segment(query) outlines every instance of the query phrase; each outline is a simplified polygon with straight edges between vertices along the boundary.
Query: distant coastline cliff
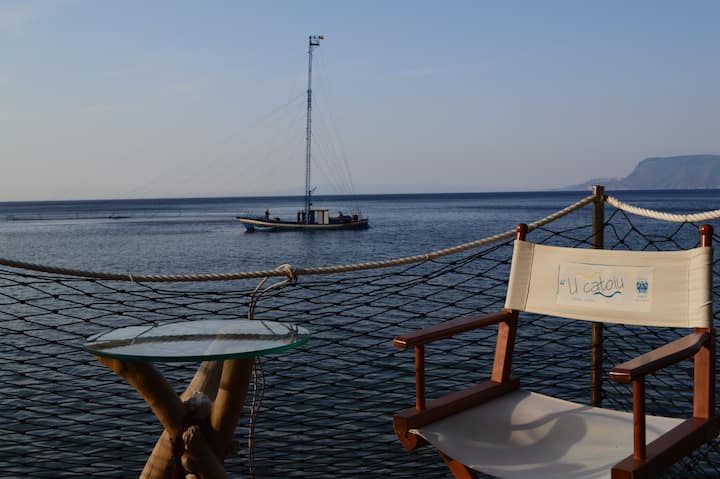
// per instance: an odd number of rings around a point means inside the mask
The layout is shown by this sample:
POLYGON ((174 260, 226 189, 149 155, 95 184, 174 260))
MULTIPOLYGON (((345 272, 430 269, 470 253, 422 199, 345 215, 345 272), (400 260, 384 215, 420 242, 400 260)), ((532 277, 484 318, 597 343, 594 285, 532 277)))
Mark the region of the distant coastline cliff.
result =
POLYGON ((687 189, 720 188, 720 155, 707 155, 695 155, 647 158, 641 161, 627 177, 620 179, 616 178, 594 179, 579 185, 575 185, 564 189, 586 189, 594 185, 602 185, 614 189, 687 189))

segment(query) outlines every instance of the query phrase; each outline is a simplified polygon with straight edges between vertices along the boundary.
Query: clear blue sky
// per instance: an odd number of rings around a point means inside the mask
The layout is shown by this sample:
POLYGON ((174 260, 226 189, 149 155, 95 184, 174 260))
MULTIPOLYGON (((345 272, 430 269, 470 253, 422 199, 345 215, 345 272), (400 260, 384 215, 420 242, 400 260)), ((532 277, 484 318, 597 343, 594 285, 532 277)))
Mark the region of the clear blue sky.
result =
POLYGON ((316 52, 314 120, 318 163, 314 178, 318 184, 331 183, 336 173, 330 157, 344 157, 361 192, 372 185, 392 191, 484 191, 538 189, 582 182, 591 178, 625 176, 644 157, 720 152, 720 1, 617 1, 597 2, 371 1, 188 1, 0 0, 0 201, 60 199, 245 195, 302 190, 304 171, 304 102, 308 34, 324 34, 327 38, 316 52))

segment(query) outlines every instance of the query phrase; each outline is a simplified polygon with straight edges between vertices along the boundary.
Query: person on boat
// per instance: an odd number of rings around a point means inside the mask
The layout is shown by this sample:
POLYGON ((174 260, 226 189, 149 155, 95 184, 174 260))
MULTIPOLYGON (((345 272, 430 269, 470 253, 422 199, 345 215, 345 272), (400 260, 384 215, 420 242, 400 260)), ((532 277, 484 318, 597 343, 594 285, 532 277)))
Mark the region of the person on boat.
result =
POLYGON ((298 210, 297 215, 297 223, 301 223, 302 211, 303 210, 298 210))
POLYGON ((344 214, 342 211, 338 211, 338 219, 340 223, 349 223, 350 221, 350 217, 345 215, 344 214))
POLYGON ((268 209, 267 210, 266 208, 264 217, 265 221, 268 221, 270 217, 270 213, 268 209))

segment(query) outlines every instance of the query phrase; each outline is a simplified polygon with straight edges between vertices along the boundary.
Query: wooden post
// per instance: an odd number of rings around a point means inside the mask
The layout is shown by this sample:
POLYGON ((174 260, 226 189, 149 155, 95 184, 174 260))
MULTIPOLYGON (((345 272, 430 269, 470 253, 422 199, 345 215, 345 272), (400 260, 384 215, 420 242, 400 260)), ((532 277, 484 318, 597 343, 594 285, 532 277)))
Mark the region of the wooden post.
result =
MULTIPOLYGON (((491 381, 499 383, 506 383, 510 378, 512 366, 512 361, 518 326, 519 311, 503 309, 503 313, 511 313, 511 316, 498 324, 498 329, 494 359, 491 377, 491 381)), ((521 241, 525 241, 528 233, 528 226, 523 223, 517 225, 516 230, 516 240, 521 241)))
POLYGON ((638 461, 643 461, 647 458, 646 447, 646 427, 645 404, 645 378, 641 377, 632 381, 633 391, 633 414, 634 436, 634 451, 633 458, 638 461))
MULTIPOLYGON (((603 375, 602 367, 603 351, 603 324, 598 322, 592 322, 591 347, 591 404, 596 407, 601 407, 602 403, 603 375)), ((592 232, 592 247, 595 249, 604 249, 604 203, 605 199, 604 186, 596 185, 593 189, 594 202, 593 207, 592 232)))
MULTIPOLYGON (((694 385, 693 416, 701 418, 711 418, 715 416, 716 362, 716 336, 714 327, 708 328, 695 328, 699 332, 706 332, 710 334, 710 338, 700 351, 695 355, 694 362, 694 385)), ((708 224, 704 224, 699 228, 700 238, 700 245, 703 247, 712 247, 713 227, 708 224)))
POLYGON ((415 360, 416 382, 416 411, 422 411, 425 409, 425 377, 424 354, 424 345, 417 345, 415 348, 415 360))
POLYGON ((494 361, 491 376, 491 380, 498 383, 505 383, 510 379, 512 364, 512 359, 517 332, 518 322, 518 311, 502 310, 505 312, 512 312, 512 317, 498 324, 498 331, 494 361))

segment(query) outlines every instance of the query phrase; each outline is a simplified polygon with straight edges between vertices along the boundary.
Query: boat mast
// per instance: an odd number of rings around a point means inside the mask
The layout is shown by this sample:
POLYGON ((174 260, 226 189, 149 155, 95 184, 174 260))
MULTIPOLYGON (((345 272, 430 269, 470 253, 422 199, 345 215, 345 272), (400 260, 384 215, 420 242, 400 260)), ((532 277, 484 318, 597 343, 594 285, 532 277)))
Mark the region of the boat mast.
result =
POLYGON ((320 40, 324 40, 324 35, 309 35, 308 58, 308 78, 307 101, 306 147, 306 163, 305 186, 305 203, 304 207, 305 215, 305 222, 309 224, 310 218, 311 195, 312 193, 311 188, 311 126, 312 80, 312 56, 314 48, 320 46, 320 40))

